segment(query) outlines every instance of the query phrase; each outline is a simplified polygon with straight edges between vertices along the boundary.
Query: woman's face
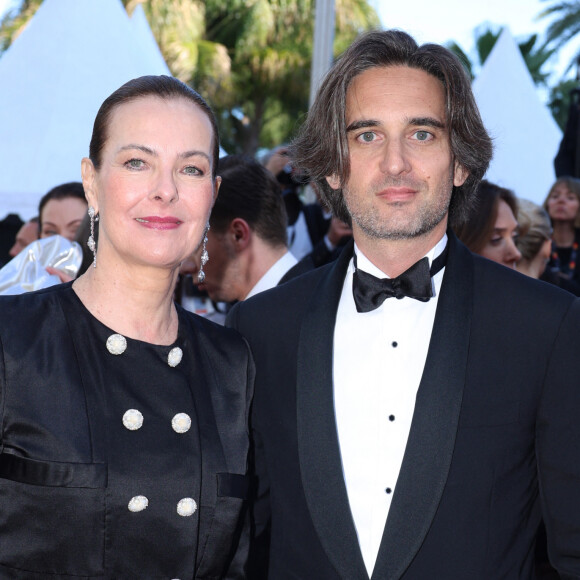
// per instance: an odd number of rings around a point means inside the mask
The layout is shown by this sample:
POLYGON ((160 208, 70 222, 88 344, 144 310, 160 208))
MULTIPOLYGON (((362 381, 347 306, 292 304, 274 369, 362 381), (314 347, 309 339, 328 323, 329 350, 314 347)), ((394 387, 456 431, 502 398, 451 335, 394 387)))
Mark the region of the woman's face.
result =
POLYGON ((516 246, 516 242, 518 230, 518 224, 510 207, 504 200, 500 199, 498 205, 498 210, 495 224, 491 237, 480 253, 482 256, 506 266, 515 269, 517 263, 521 258, 521 254, 516 246))
POLYGON ((130 264, 175 268, 196 249, 202 238, 219 184, 220 179, 212 180, 212 126, 208 116, 194 104, 184 98, 163 99, 151 96, 140 98, 117 107, 112 113, 107 130, 107 140, 102 151, 101 166, 97 172, 89 159, 83 159, 83 181, 90 203, 99 214, 98 261, 110 259, 130 264))
POLYGON ((46 238, 53 235, 60 235, 72 241, 76 240, 76 233, 87 211, 87 203, 82 199, 75 197, 68 197, 66 198, 49 200, 44 206, 40 217, 41 227, 40 238, 46 238))
POLYGON ((580 207, 580 201, 577 195, 569 190, 565 183, 558 183, 553 189, 549 195, 547 203, 548 214, 552 220, 561 221, 574 221, 578 214, 580 207))

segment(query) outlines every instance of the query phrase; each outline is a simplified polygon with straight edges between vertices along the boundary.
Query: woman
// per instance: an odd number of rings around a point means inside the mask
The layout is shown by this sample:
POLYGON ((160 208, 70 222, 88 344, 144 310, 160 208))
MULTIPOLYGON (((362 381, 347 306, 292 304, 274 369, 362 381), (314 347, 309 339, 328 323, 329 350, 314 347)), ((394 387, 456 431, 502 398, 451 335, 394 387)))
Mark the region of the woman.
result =
POLYGON ((580 268, 577 267, 578 253, 580 242, 580 180, 572 177, 561 177, 554 183, 544 203, 544 207, 551 219, 553 230, 552 240, 553 240, 551 257, 546 272, 545 278, 550 281, 580 296, 580 268))
POLYGON ((78 182, 70 182, 58 186, 52 189, 41 198, 39 205, 39 226, 40 238, 45 238, 54 235, 60 235, 74 242, 77 231, 87 211, 87 203, 82 184, 78 182))
POLYGON ((522 256, 517 265, 517 270, 526 275, 538 279, 544 272, 551 253, 551 236, 552 230, 549 217, 543 208, 528 200, 520 199, 518 203, 518 219, 520 230, 517 240, 517 246, 522 256))
POLYGON ((216 176, 219 147, 215 117, 199 94, 175 79, 163 76, 134 79, 113 93, 102 105, 96 117, 88 158, 82 160, 83 184, 93 221, 99 219, 99 234, 93 266, 73 282, 0 301, 0 371, 3 451, 0 457, 0 577, 35 579, 88 578, 141 579, 242 578, 247 532, 243 521, 248 443, 247 419, 253 369, 247 346, 234 331, 218 327, 177 307, 171 300, 180 265, 202 242, 221 178, 216 176))
POLYGON ((517 262, 521 259, 521 254, 516 245, 518 233, 517 210, 517 199, 512 191, 483 180, 477 190, 478 204, 468 217, 465 223, 455 231, 460 240, 473 252, 515 270, 517 262))

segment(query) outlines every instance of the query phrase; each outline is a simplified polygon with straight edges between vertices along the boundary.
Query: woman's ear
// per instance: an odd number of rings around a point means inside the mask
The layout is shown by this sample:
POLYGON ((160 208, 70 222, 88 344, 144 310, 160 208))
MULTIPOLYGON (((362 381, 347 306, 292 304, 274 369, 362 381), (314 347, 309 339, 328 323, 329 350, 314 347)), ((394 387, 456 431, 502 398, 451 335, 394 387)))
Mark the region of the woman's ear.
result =
POLYGON ((96 191, 96 172, 93 163, 90 159, 85 157, 81 162, 81 174, 83 187, 87 201, 90 207, 94 208, 96 213, 98 213, 98 205, 96 191))

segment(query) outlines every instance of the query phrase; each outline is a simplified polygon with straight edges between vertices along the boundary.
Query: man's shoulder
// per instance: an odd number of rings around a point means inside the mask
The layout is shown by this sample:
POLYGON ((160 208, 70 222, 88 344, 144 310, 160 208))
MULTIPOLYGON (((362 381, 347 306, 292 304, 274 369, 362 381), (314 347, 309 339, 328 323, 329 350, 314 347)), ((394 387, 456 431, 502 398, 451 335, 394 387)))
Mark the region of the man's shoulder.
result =
POLYGON ((335 264, 329 264, 301 275, 273 288, 260 293, 244 301, 237 303, 228 314, 226 325, 236 328, 260 328, 269 327, 276 329, 287 326, 291 321, 300 319, 302 314, 309 306, 318 293, 322 282, 331 275, 331 271, 335 264))
POLYGON ((569 292, 549 283, 529 277, 505 266, 498 264, 480 256, 474 255, 474 287, 479 296, 484 296, 493 301, 502 300, 508 301, 518 308, 541 309, 545 311, 552 308, 560 309, 567 309, 577 298, 569 292))

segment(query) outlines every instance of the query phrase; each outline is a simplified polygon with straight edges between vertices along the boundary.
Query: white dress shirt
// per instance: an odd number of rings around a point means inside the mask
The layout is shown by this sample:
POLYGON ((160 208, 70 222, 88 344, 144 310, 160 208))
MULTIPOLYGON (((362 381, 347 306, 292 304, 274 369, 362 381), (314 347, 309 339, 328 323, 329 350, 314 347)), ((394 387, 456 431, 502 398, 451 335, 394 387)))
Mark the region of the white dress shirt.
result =
MULTIPOLYGON (((406 447, 415 405, 415 401, 427 355, 444 269, 432 278, 434 297, 425 303, 408 297, 401 299, 389 298, 377 309, 367 313, 358 313, 353 299, 352 286, 354 267, 351 259, 339 304, 334 336, 333 377, 335 411, 344 477, 351 511, 357 531, 360 548, 369 577, 373 571, 406 447)), ((358 268, 380 278, 387 277, 362 254, 355 245, 358 268)), ((447 240, 446 234, 427 255, 430 263, 444 250, 447 240)))
POLYGON ((273 264, 270 268, 260 279, 250 291, 245 299, 247 299, 259 293, 272 288, 276 286, 285 274, 297 263, 297 260, 288 250, 280 259, 273 264))

